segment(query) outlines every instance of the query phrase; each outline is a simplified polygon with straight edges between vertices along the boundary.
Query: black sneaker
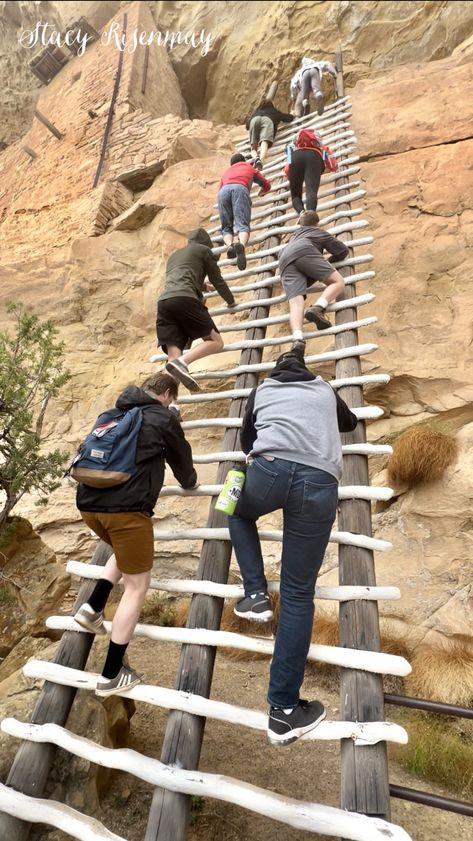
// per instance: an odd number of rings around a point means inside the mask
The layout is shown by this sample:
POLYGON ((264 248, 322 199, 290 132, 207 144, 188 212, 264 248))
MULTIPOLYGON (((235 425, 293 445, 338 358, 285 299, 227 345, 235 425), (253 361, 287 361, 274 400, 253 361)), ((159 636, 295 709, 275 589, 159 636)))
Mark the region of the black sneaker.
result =
POLYGON ((263 169, 263 164, 260 158, 258 157, 254 160, 253 165, 257 170, 262 171, 263 169))
POLYGON ((189 373, 187 365, 179 359, 177 358, 165 364, 165 369, 167 373, 171 374, 171 376, 179 382, 183 384, 186 388, 193 392, 200 391, 200 386, 189 373))
POLYGON ((229 246, 228 247, 226 253, 228 259, 234 259, 236 256, 235 248, 233 244, 229 246))
POLYGON ((304 700, 299 700, 298 705, 288 714, 282 709, 270 706, 267 735, 270 744, 278 746, 285 746, 295 741, 303 735, 316 727, 326 716, 326 710, 323 704, 318 701, 309 702, 304 700))
POLYGON ((247 263, 245 251, 245 247, 240 242, 234 244, 234 247, 237 258, 237 265, 238 269, 242 271, 242 270, 246 269, 247 263))
POLYGON ((305 340, 294 340, 294 341, 289 352, 284 356, 288 356, 290 355, 295 357, 304 364, 304 356, 306 344, 305 340))
POLYGON ((242 618, 262 623, 268 622, 273 618, 273 613, 270 600, 267 594, 263 592, 259 592, 245 597, 239 601, 234 608, 234 614, 242 618))

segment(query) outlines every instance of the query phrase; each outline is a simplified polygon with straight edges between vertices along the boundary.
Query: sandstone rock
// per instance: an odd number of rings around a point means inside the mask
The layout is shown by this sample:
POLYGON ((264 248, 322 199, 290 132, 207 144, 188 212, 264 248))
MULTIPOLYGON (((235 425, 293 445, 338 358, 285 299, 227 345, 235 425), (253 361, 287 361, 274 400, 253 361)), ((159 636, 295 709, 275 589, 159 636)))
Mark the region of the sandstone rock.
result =
POLYGON ((24 636, 36 634, 45 635, 44 618, 57 611, 69 586, 69 577, 57 562, 53 553, 27 523, 22 521, 20 538, 15 540, 13 547, 6 547, 0 557, 2 583, 11 597, 0 604, 0 625, 1 631, 0 656, 5 657, 24 636))
POLYGON ((112 230, 119 231, 133 231, 142 228, 150 223, 154 218, 163 208, 163 206, 155 203, 150 204, 146 204, 138 200, 133 206, 113 220, 110 226, 112 230))
POLYGON ((125 185, 130 190, 134 192, 140 192, 146 190, 151 186, 155 179, 164 169, 164 161, 158 161, 148 165, 143 165, 121 173, 117 177, 117 181, 125 185))

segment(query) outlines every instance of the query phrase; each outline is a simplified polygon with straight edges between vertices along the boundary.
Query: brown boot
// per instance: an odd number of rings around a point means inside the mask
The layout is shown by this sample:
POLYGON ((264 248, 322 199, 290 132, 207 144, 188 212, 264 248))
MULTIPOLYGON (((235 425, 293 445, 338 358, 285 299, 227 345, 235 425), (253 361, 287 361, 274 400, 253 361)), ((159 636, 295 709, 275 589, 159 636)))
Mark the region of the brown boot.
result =
POLYGON ((325 314, 325 309, 319 305, 314 305, 306 310, 305 315, 306 320, 316 324, 317 328, 320 330, 327 329, 333 326, 330 321, 325 314))

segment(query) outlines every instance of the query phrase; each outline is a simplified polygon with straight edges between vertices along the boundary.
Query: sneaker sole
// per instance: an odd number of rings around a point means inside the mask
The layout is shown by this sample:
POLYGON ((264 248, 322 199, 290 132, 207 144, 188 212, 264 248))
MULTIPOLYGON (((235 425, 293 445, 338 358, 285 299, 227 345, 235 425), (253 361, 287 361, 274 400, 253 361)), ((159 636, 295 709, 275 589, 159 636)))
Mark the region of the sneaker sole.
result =
POLYGON ((317 112, 319 116, 323 114, 324 110, 324 101, 323 96, 322 94, 318 94, 317 96, 316 94, 316 102, 317 112))
POLYGON ((328 329, 333 326, 332 324, 323 320, 317 315, 308 311, 305 314, 305 320, 315 324, 319 330, 328 329))
POLYGON ((266 623, 272 620, 273 616, 273 611, 265 611, 261 613, 253 613, 252 611, 240 612, 234 607, 234 614, 240 618, 250 620, 261 624, 266 623))
POLYGON ((267 738, 269 743, 274 746, 285 746, 297 741, 300 737, 316 728, 326 717, 328 711, 324 710, 323 714, 314 722, 307 726, 298 728, 292 731, 289 736, 278 736, 278 735, 267 730, 267 738))
POLYGON ((237 266, 240 271, 242 271, 246 268, 247 264, 247 260, 246 255, 243 249, 240 249, 236 248, 237 266))
POLYGON ((172 362, 166 364, 165 370, 169 373, 189 390, 193 392, 197 392, 201 390, 199 384, 193 379, 191 375, 186 373, 182 371, 177 367, 174 366, 172 362))
POLYGON ((90 623, 89 623, 87 619, 81 615, 77 616, 77 615, 73 617, 75 622, 89 632, 98 635, 107 635, 107 632, 103 624, 97 628, 97 627, 90 623))
POLYGON ((110 696, 116 694, 120 694, 129 690, 144 682, 140 679, 135 679, 137 680, 132 681, 125 687, 116 687, 112 689, 104 689, 100 690, 96 688, 95 694, 100 697, 105 697, 110 696))

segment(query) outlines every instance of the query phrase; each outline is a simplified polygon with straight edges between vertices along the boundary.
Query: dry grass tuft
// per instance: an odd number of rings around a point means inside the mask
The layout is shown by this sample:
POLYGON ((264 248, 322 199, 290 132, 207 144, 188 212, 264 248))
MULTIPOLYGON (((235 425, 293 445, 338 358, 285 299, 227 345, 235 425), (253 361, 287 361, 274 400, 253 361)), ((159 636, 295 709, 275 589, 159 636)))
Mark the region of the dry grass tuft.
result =
POLYGON ((442 431, 426 424, 411 427, 401 434, 394 442, 393 447, 394 451, 387 463, 389 481, 395 484, 406 483, 411 487, 441 478, 447 467, 453 463, 457 456, 457 443, 453 433, 442 431))
POLYGON ((411 659, 412 673, 405 679, 406 693, 419 697, 469 707, 473 702, 473 647, 468 638, 459 637, 434 646, 422 645, 416 649, 411 659))

